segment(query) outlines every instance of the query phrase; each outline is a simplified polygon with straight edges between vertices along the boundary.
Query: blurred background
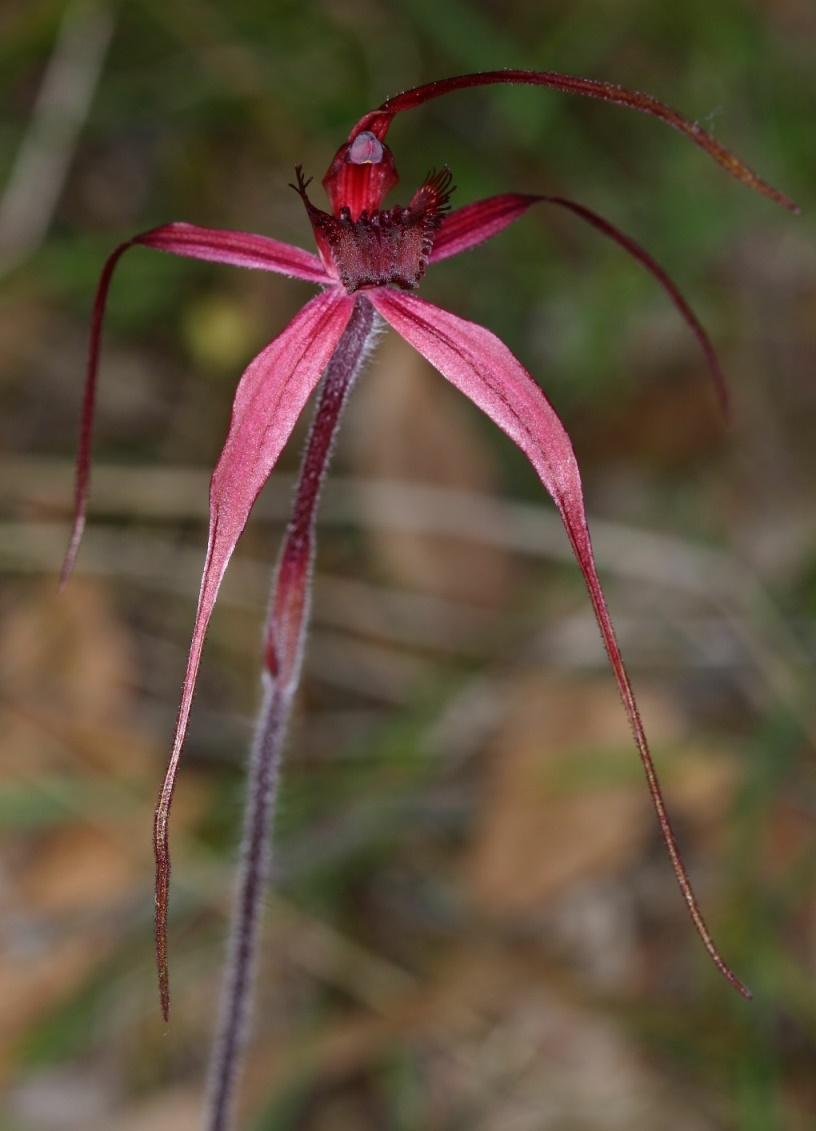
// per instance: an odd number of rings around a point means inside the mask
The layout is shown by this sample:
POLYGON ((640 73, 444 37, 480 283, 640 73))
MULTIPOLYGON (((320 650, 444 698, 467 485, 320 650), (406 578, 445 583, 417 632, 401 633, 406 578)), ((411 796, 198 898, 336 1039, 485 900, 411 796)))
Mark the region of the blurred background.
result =
POLYGON ((503 66, 562 70, 649 91, 697 120, 805 208, 797 219, 731 180, 699 150, 643 115, 539 89, 456 93, 397 120, 390 134, 406 201, 430 168, 451 165, 458 205, 498 191, 564 193, 597 210, 645 245, 672 274, 709 330, 731 381, 732 419, 724 423, 699 349, 658 285, 620 250, 568 214, 540 208, 489 244, 431 270, 422 295, 497 331, 541 382, 569 429, 582 467, 600 571, 688 867, 720 949, 757 996, 748 1005, 711 968, 676 889, 582 582, 553 509, 519 452, 406 347, 387 334, 355 393, 323 504, 312 631, 277 820, 275 886, 269 894, 256 1022, 242 1097, 242 1127, 256 1131, 804 1130, 816 1121, 816 893, 813 659, 816 651, 816 250, 813 212, 816 10, 810 0, 616 0, 344 0, 121 0, 4 0, 0 14, 0 493, 0 731, 0 1064, 4 1131, 180 1131, 197 1126, 228 915, 266 595, 302 440, 298 432, 261 498, 230 569, 210 633, 172 820, 171 1026, 159 1019, 152 941, 151 814, 173 727, 205 547, 208 474, 221 447, 237 376, 313 292, 306 283, 135 250, 122 262, 112 292, 103 354, 91 518, 74 580, 59 597, 55 586, 68 529, 87 330, 97 276, 110 249, 133 233, 170 220, 256 231, 312 248, 310 225, 289 183, 296 162, 318 181, 357 118, 399 90, 446 75, 503 66))

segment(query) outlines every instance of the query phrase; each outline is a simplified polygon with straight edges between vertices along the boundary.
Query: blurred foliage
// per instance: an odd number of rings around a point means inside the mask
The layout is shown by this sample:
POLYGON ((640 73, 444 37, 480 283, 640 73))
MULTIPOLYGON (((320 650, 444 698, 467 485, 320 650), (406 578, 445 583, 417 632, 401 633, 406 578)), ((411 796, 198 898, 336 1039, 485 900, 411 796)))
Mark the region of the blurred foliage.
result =
POLYGON ((0 433, 3 445, 0 629, 3 747, 0 798, 2 1126, 10 1131, 176 1131, 197 1125, 235 853, 244 755, 256 693, 265 585, 283 520, 298 443, 291 445, 241 544, 214 619, 173 819, 172 1026, 159 1023, 151 950, 151 813, 172 727, 205 540, 206 472, 220 448, 237 374, 309 296, 307 284, 134 251, 122 263, 112 293, 103 362, 95 503, 78 577, 60 598, 53 591, 67 524, 88 317, 100 264, 117 241, 169 219, 258 231, 310 248, 310 227, 289 182, 296 162, 317 179, 359 116, 399 90, 458 71, 521 66, 589 75, 651 92, 697 119, 805 208, 796 219, 749 193, 669 129, 621 109, 527 88, 461 92, 397 119, 390 135, 406 199, 432 166, 451 165, 458 204, 498 191, 562 192, 598 210, 645 245, 672 273, 709 329, 732 380, 733 418, 724 428, 695 345, 653 281, 617 249, 557 210, 532 213, 492 243, 432 270, 422 294, 499 332, 545 387, 575 438, 608 595, 689 865, 723 952, 757 993, 747 1006, 709 968, 673 884, 578 575, 560 538, 532 547, 554 518, 523 458, 406 350, 387 337, 353 403, 325 512, 307 671, 277 825, 278 855, 241 1125, 256 1131, 615 1129, 803 1131, 816 1120, 814 763, 816 288, 813 218, 816 12, 811 0, 692 0, 672 5, 636 0, 346 0, 164 0, 5 0, 0 11, 0 433), (89 107, 74 138, 36 130, 44 78, 71 41, 66 98, 89 80, 89 107), (10 223, 7 205, 27 144, 44 163, 10 223), (448 491, 460 491, 485 514, 484 530, 461 534, 448 491), (398 518, 418 483, 428 504, 417 521, 398 518), (385 516, 366 484, 390 488, 385 516))

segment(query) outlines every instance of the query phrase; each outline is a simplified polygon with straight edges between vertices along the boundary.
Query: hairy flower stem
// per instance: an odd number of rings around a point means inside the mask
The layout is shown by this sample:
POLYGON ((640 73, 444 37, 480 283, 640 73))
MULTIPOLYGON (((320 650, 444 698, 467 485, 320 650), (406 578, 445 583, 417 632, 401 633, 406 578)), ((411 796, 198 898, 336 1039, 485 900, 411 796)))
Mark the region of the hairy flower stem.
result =
POLYGON ((231 938, 219 1024, 210 1067, 209 1094, 205 1123, 206 1131, 228 1131, 232 1127, 235 1098, 250 1021, 250 1010, 259 946, 262 904, 271 864, 270 842, 282 751, 299 677, 309 606, 316 507, 346 398, 362 365, 374 327, 374 309, 368 301, 361 297, 326 369, 320 399, 305 450, 290 519, 273 581, 265 651, 264 696, 251 755, 239 874, 231 925, 231 938))

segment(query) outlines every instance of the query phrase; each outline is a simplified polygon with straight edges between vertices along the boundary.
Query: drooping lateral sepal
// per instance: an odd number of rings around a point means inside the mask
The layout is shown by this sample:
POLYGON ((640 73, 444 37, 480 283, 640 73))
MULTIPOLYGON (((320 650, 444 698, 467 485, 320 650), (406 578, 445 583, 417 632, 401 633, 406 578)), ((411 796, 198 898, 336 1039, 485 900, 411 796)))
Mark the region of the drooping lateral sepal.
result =
POLYGON ((528 372, 501 341, 484 327, 471 323, 414 296, 383 289, 372 294, 371 301, 383 318, 445 377, 490 417, 525 453, 557 507, 585 581, 601 633, 641 759, 653 803, 677 881, 700 938, 718 969, 746 998, 751 996, 720 956, 698 906, 671 824, 628 676, 625 669, 597 572, 586 518, 581 480, 571 442, 553 407, 528 372))
POLYGON ((154 843, 156 858, 156 939, 161 1003, 165 1018, 170 1008, 167 963, 167 921, 170 869, 168 823, 176 776, 183 747, 207 628, 224 573, 255 501, 338 344, 354 310, 354 302, 334 287, 314 297, 271 344, 253 360, 238 384, 227 439, 211 480, 209 541, 173 745, 155 814, 154 843))

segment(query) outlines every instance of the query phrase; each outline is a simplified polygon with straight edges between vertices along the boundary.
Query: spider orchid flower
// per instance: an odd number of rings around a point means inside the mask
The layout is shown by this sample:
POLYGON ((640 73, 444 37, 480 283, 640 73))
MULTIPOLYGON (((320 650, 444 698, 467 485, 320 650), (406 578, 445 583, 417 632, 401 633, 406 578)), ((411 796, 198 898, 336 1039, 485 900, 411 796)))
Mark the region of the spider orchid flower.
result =
POLYGON ((237 1060, 245 1037, 261 896, 268 869, 268 837, 282 744, 299 673, 308 608, 316 503, 345 400, 364 359, 379 316, 500 427, 525 453, 557 507, 584 578, 645 772, 651 797, 677 880, 696 928, 717 967, 745 996, 751 996, 719 955, 701 915, 671 827, 631 685, 622 660, 594 562, 577 464, 568 435, 538 384, 504 344, 488 330, 416 297, 414 293, 429 266, 481 244, 542 202, 566 208, 616 242, 652 274, 676 306, 703 350, 723 403, 726 398, 724 379, 705 331, 666 273, 638 244, 588 208, 562 197, 506 193, 450 210, 452 178, 447 168, 429 175, 407 204, 383 209, 383 200, 399 179, 386 137, 395 115, 462 88, 501 83, 537 85, 587 96, 646 112, 677 129, 743 183, 796 212, 793 202, 761 179, 697 125, 650 96, 603 82, 553 73, 501 70, 444 79, 397 95, 360 119, 336 154, 323 181, 331 211, 314 206, 299 166, 294 187, 304 203, 317 243, 318 255, 261 235, 171 223, 140 234, 115 249, 103 268, 94 306, 79 448, 74 529, 62 577, 70 574, 83 528, 88 495, 91 436, 103 315, 113 271, 127 248, 142 246, 192 258, 289 275, 315 284, 320 291, 251 363, 238 384, 227 438, 211 480, 209 542, 173 745, 155 816, 157 954, 162 1010, 168 1014, 167 922, 170 869, 168 819, 207 627, 225 570, 255 501, 313 391, 323 381, 274 580, 265 643, 265 690, 250 768, 242 871, 239 882, 220 1043, 213 1070, 212 1127, 227 1126, 237 1060))

